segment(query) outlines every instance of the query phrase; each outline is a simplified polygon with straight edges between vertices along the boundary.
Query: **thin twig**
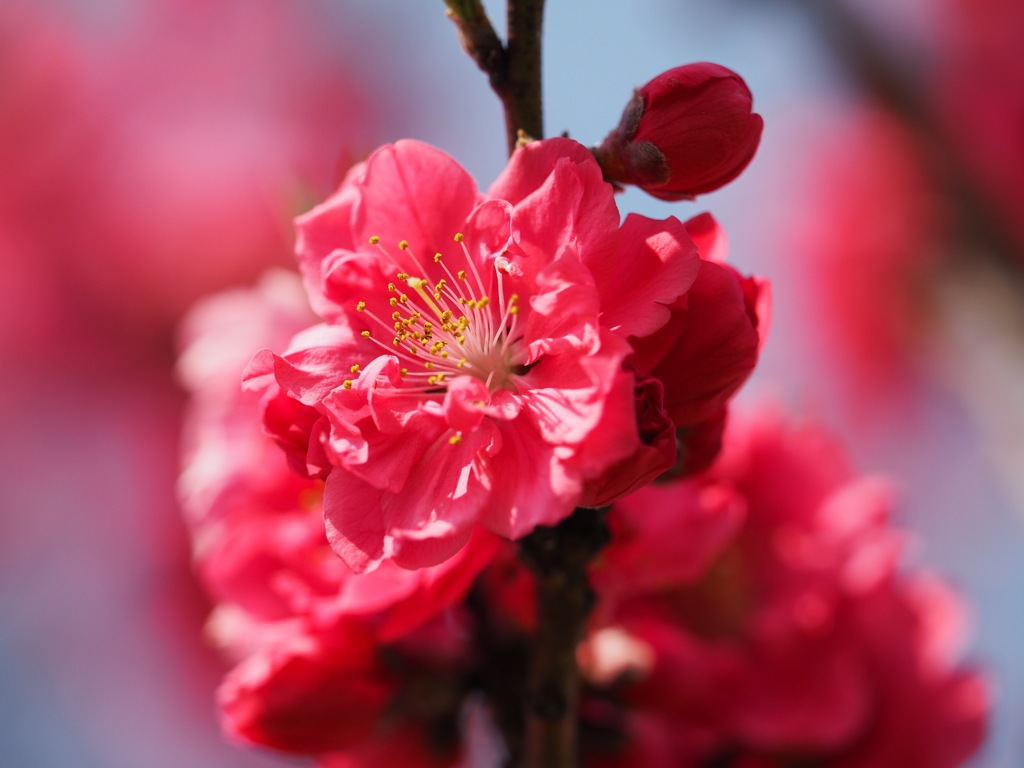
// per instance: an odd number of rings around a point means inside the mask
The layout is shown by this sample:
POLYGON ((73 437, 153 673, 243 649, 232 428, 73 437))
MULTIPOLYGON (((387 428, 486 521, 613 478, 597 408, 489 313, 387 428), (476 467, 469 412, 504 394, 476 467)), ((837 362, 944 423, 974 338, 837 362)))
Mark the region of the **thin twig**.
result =
POLYGON ((504 104, 508 91, 508 79, 509 65, 507 52, 488 17, 480 0, 445 0, 449 16, 456 25, 462 47, 488 77, 491 86, 504 104))
POLYGON ((507 10, 508 30, 509 94, 505 101, 506 123, 510 154, 514 149, 521 134, 533 139, 543 138, 542 77, 542 29, 544 0, 508 0, 507 10))
POLYGON ((543 137, 542 87, 541 82, 541 43, 544 0, 509 0, 507 13, 509 34, 508 45, 503 45, 479 0, 445 0, 449 17, 456 23, 461 45, 487 76, 491 86, 504 106, 508 150, 510 155, 523 135, 536 140, 543 137))

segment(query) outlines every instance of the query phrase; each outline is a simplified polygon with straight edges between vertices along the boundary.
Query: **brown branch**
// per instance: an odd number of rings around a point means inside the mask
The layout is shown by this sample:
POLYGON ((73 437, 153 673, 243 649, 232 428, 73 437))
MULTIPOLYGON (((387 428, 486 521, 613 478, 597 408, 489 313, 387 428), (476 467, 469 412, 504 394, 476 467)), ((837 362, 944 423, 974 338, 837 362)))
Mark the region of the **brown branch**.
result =
POLYGON ((492 25, 480 0, 445 0, 448 14, 456 25, 462 47, 488 77, 491 86, 504 104, 508 91, 508 54, 492 25))
POLYGON ((504 107, 508 148, 511 155, 521 137, 538 138, 543 137, 543 120, 541 92, 541 36, 544 0, 509 0, 507 13, 509 34, 508 45, 504 46, 495 31, 480 0, 445 0, 449 17, 455 22, 462 47, 488 77, 491 87, 500 99, 504 107))
POLYGON ((509 93, 504 102, 510 155, 522 135, 532 139, 543 139, 542 76, 542 29, 544 0, 508 0, 507 10, 508 32, 509 93))
POLYGON ((527 707, 527 767, 532 768, 576 768, 579 764, 578 710, 580 678, 576 654, 594 598, 587 579, 586 566, 608 541, 605 510, 580 508, 555 527, 539 527, 521 541, 520 557, 533 572, 536 580, 538 626, 532 654, 527 707))

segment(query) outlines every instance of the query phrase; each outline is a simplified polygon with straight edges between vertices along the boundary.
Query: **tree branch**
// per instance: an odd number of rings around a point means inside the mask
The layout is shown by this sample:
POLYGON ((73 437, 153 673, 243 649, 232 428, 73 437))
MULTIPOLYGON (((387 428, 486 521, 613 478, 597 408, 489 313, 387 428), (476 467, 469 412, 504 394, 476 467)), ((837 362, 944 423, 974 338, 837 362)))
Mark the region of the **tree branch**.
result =
POLYGON ((507 0, 508 33, 509 93, 504 102, 510 155, 521 134, 533 139, 543 138, 542 78, 542 29, 544 0, 507 0))
POLYGON ((511 155, 521 137, 543 138, 543 125, 541 73, 541 43, 544 0, 509 0, 507 14, 509 34, 507 47, 502 44, 493 27, 480 0, 445 0, 449 17, 455 22, 461 45, 487 76, 492 89, 499 97, 504 107, 508 150, 511 155))
POLYGON ((480 0, 445 0, 448 14, 456 25, 462 47, 488 77, 491 86, 504 104, 508 90, 508 54, 492 25, 480 0))
POLYGON ((580 680, 576 654, 594 598, 587 579, 586 566, 607 542, 606 510, 578 508, 570 517, 553 527, 540 526, 521 541, 520 557, 533 572, 536 580, 538 626, 532 655, 527 708, 527 767, 532 768, 574 768, 579 765, 578 707, 580 680))

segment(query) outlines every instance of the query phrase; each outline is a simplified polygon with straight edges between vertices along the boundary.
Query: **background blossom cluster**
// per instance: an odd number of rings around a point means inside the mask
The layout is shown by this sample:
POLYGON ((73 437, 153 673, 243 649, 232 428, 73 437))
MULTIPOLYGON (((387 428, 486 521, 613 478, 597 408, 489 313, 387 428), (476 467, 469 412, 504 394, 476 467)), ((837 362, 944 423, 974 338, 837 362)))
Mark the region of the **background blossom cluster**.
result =
MULTIPOLYGON (((821 765, 958 766, 980 743, 989 694, 981 676, 959 665, 963 621, 958 601, 933 575, 899 571, 904 536, 889 524, 890 488, 878 478, 856 476, 833 441, 816 428, 788 426, 777 412, 734 418, 725 433, 723 453, 710 469, 689 479, 654 484, 618 500, 609 515, 613 541, 590 570, 599 604, 578 652, 586 683, 580 717, 587 765, 786 765, 795 755, 821 765)), ((531 574, 516 558, 514 544, 479 529, 456 557, 436 566, 408 571, 387 561, 370 574, 354 575, 330 550, 321 519, 321 480, 300 478, 283 462, 253 461, 276 447, 259 426, 256 394, 237 389, 240 340, 273 343, 309 320, 295 276, 279 272, 254 289, 211 299, 192 313, 179 370, 193 391, 188 460, 182 484, 201 580, 218 601, 209 632, 236 663, 218 692, 226 729, 240 738, 286 751, 317 755, 322 766, 495 765, 522 747, 520 699, 534 614, 531 574)))

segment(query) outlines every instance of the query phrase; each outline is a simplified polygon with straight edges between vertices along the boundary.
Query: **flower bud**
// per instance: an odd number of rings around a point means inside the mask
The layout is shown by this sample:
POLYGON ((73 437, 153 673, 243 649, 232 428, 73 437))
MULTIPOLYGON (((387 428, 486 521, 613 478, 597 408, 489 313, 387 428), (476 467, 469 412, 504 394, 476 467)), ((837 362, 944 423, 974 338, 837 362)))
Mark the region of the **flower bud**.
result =
POLYGON ((624 110, 620 123, 594 151, 608 182, 636 185, 660 199, 671 201, 687 199, 715 190, 735 178, 750 162, 758 145, 763 126, 763 119, 752 111, 752 95, 741 77, 727 68, 711 63, 697 63, 677 67, 661 74, 636 91, 624 110))

